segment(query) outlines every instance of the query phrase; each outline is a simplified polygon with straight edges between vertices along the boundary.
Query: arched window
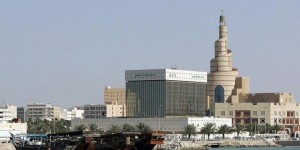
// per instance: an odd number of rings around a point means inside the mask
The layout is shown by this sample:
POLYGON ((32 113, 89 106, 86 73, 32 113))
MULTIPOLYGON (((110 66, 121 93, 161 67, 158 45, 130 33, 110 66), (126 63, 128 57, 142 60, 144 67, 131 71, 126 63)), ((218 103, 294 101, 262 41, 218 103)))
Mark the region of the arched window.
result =
POLYGON ((221 85, 217 85, 219 86, 216 86, 215 91, 215 103, 224 103, 224 89, 221 85))

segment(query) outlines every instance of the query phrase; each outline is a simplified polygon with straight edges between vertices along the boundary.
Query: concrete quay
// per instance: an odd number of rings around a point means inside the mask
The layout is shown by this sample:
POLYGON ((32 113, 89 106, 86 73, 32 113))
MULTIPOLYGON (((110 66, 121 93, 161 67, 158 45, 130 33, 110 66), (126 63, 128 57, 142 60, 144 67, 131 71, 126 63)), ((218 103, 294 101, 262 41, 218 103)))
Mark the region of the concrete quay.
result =
POLYGON ((181 141, 176 143, 170 144, 158 145, 154 148, 163 148, 167 149, 168 148, 180 150, 192 150, 190 149, 197 150, 203 150, 207 149, 207 146, 214 144, 219 144, 221 148, 222 147, 235 148, 242 147, 240 148, 253 147, 279 147, 281 146, 276 144, 272 141, 258 140, 240 140, 224 139, 226 140, 212 141, 181 141))

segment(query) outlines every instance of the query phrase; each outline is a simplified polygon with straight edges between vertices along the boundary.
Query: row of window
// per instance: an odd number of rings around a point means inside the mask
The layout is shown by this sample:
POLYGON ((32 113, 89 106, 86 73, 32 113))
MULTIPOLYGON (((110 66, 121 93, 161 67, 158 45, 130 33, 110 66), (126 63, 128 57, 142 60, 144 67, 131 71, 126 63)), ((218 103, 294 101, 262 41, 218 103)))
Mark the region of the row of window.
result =
POLYGON ((235 124, 259 124, 257 123, 261 124, 265 124, 266 123, 266 119, 264 118, 259 118, 261 119, 255 118, 248 118, 244 119, 236 118, 235 120, 235 124))
POLYGON ((281 116, 282 114, 283 116, 287 115, 287 117, 294 117, 296 113, 296 116, 299 116, 299 112, 289 111, 287 111, 287 113, 284 111, 278 111, 278 114, 277 111, 274 111, 274 115, 278 115, 277 114, 281 116))
MULTIPOLYGON (((248 112, 244 111, 246 112, 237 112, 235 113, 235 117, 250 117, 250 111, 248 112)), ((258 115, 257 111, 252 111, 253 116, 258 116, 258 115)), ((263 116, 265 116, 265 111, 260 111, 260 115, 263 116)), ((225 116, 226 115, 225 111, 221 111, 221 116, 225 116)), ((229 111, 228 114, 229 116, 233 116, 233 111, 229 111)))
POLYGON ((274 123, 277 124, 297 124, 298 126, 299 122, 299 118, 292 119, 290 118, 274 118, 274 123))
MULTIPOLYGON (((278 111, 278 114, 277 111, 274 111, 274 115, 278 115, 282 116, 281 115, 289 117, 299 116, 299 112, 290 111, 284 112, 286 111, 278 111)), ((235 115, 237 117, 250 117, 250 114, 246 112, 242 113, 244 114, 243 116, 241 112, 236 112, 235 115)), ((258 116, 258 112, 256 111, 252 111, 252 115, 254 116, 258 116)), ((260 115, 263 116, 267 115, 266 114, 265 111, 260 111, 260 115)), ((225 116, 226 114, 226 112, 225 111, 221 111, 221 116, 225 116)), ((229 116, 233 116, 233 111, 229 111, 228 114, 229 116)))

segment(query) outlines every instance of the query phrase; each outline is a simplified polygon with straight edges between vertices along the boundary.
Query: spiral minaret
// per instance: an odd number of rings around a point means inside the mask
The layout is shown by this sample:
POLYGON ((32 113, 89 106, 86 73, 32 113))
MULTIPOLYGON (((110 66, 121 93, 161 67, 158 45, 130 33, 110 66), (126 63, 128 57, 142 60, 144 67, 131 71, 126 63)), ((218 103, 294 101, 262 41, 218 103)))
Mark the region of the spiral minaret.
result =
POLYGON ((210 72, 208 75, 207 87, 208 103, 210 104, 207 104, 208 108, 208 115, 214 115, 214 103, 224 103, 231 102, 231 97, 232 91, 235 87, 235 82, 237 75, 238 77, 238 72, 236 68, 233 68, 232 63, 232 52, 228 47, 228 34, 226 22, 225 18, 222 14, 220 17, 219 32, 219 38, 215 43, 215 56, 210 62, 210 72))

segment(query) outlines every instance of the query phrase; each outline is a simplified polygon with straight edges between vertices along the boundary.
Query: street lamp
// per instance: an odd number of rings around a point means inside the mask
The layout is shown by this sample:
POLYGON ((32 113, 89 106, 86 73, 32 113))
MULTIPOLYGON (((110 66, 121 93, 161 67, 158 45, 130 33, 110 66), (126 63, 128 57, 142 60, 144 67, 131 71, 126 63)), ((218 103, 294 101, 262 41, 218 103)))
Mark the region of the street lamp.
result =
POLYGON ((158 131, 160 131, 160 113, 161 105, 159 105, 158 112, 158 131))

